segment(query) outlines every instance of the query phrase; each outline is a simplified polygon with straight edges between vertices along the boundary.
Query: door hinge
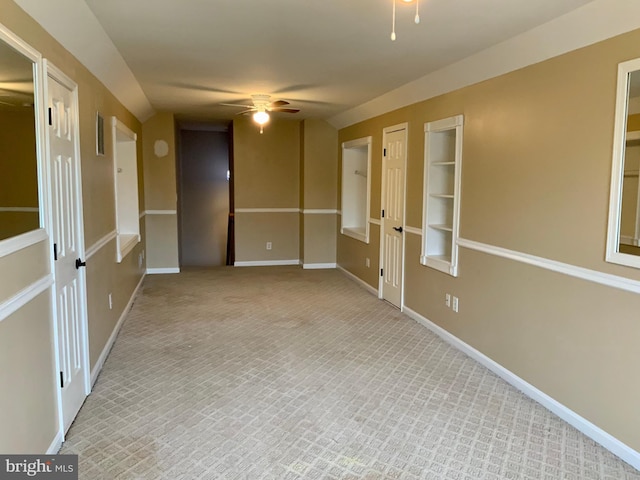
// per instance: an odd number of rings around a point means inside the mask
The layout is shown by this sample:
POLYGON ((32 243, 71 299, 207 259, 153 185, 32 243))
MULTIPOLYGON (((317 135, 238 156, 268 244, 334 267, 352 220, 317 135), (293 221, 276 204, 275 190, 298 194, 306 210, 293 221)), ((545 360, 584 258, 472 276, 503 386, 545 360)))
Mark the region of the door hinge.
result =
POLYGON ((385 214, 385 210, 383 209, 381 213, 381 217, 384 218, 385 214))
POLYGON ((64 376, 62 370, 60 373, 60 380, 61 388, 64 388, 64 376))
POLYGON ((387 152, 386 148, 385 147, 383 150, 383 156, 385 156, 386 158, 387 152))
POLYGON ((59 259, 56 257, 58 257, 57 252, 57 245, 55 242, 53 246, 54 254, 54 260, 55 260, 59 259))
POLYGON ((53 124, 53 118, 52 109, 50 106, 48 109, 48 122, 49 126, 52 126, 53 124))
POLYGON ((383 269, 381 269, 380 272, 380 276, 383 276, 383 269))

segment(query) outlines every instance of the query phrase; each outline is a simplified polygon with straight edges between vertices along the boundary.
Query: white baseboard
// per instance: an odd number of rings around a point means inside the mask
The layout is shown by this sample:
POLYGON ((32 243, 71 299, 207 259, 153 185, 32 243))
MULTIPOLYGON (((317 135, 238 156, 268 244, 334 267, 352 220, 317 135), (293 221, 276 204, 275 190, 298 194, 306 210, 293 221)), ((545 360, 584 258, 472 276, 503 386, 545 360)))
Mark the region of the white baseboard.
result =
POLYGON ((635 468, 640 470, 640 452, 636 451, 619 440, 595 425, 516 375, 504 367, 447 331, 416 312, 405 306, 403 312, 408 316, 433 332, 445 341, 481 364, 532 399, 537 402, 599 444, 635 468))
POLYGON ((176 267, 172 267, 174 268, 147 268, 145 273, 151 275, 156 274, 173 274, 180 273, 180 268, 176 267))
POLYGON ((53 455, 58 453, 62 445, 63 441, 63 436, 62 434, 59 430, 56 435, 46 452, 47 455, 53 455))
POLYGON ((347 276, 354 281, 358 283, 372 294, 378 297, 378 290, 373 287, 358 277, 341 266, 337 264, 336 268, 341 271, 347 276))
POLYGON ((290 260, 278 260, 256 261, 238 261, 234 262, 234 266, 239 267, 266 266, 274 266, 297 265, 301 264, 299 259, 292 259, 290 260))
POLYGON ((125 320, 141 287, 145 277, 144 273, 133 292, 118 321, 100 355, 94 367, 91 372, 91 388, 94 385, 111 350, 114 344, 121 327, 125 320))
POLYGON ((334 269, 338 266, 337 265, 336 263, 305 263, 307 264, 303 264, 303 269, 334 269))

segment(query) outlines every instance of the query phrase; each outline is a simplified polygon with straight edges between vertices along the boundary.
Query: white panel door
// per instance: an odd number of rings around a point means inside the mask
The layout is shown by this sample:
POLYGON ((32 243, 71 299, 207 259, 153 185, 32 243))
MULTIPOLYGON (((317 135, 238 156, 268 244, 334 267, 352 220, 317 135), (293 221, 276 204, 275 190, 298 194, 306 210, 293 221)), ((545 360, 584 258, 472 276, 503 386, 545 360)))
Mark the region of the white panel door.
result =
POLYGON ((85 297, 83 265, 81 258, 82 230, 79 156, 76 147, 78 131, 76 97, 72 91, 48 75, 47 81, 48 105, 48 140, 51 177, 53 235, 55 267, 55 295, 57 331, 57 352, 60 372, 58 380, 61 391, 61 409, 64 431, 67 431, 87 396, 88 388, 87 379, 85 297))
POLYGON ((403 235, 405 192, 406 136, 406 128, 389 132, 385 131, 384 142, 382 201, 382 208, 384 212, 382 219, 383 224, 382 229, 383 234, 382 253, 382 298, 396 306, 401 307, 402 299, 403 267, 403 235))

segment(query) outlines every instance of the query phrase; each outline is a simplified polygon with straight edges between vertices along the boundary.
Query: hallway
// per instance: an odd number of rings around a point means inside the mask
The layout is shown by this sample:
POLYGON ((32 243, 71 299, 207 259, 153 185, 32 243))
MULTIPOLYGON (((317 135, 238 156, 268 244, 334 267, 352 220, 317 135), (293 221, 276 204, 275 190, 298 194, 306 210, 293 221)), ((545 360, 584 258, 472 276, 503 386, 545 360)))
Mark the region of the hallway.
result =
POLYGON ((79 454, 80 479, 408 479, 640 479, 640 473, 397 310, 375 298, 337 270, 303 270, 297 267, 195 269, 180 274, 148 276, 95 386, 71 428, 61 452, 79 454))

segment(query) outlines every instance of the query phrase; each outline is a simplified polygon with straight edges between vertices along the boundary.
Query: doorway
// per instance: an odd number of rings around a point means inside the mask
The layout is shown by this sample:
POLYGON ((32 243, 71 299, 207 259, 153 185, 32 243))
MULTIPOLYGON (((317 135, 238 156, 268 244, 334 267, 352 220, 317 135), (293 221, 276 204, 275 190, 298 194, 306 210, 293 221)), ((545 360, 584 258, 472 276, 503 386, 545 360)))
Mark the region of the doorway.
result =
POLYGON ((48 124, 46 133, 51 184, 51 201, 52 238, 54 258, 54 287, 56 358, 58 369, 59 411, 63 436, 69 428, 90 391, 86 297, 86 280, 83 260, 84 250, 81 180, 78 127, 78 86, 50 63, 46 63, 46 84, 48 115, 48 124))
POLYGON ((229 185, 230 175, 229 132, 226 126, 202 124, 179 127, 178 135, 179 145, 178 153, 179 243, 180 267, 209 267, 222 266, 227 263, 227 241, 230 206, 230 194, 229 185))
POLYGON ((403 307, 404 248, 405 196, 406 183, 407 137, 407 124, 384 128, 383 136, 382 183, 381 200, 382 214, 380 263, 382 267, 379 289, 380 297, 398 308, 403 307))

